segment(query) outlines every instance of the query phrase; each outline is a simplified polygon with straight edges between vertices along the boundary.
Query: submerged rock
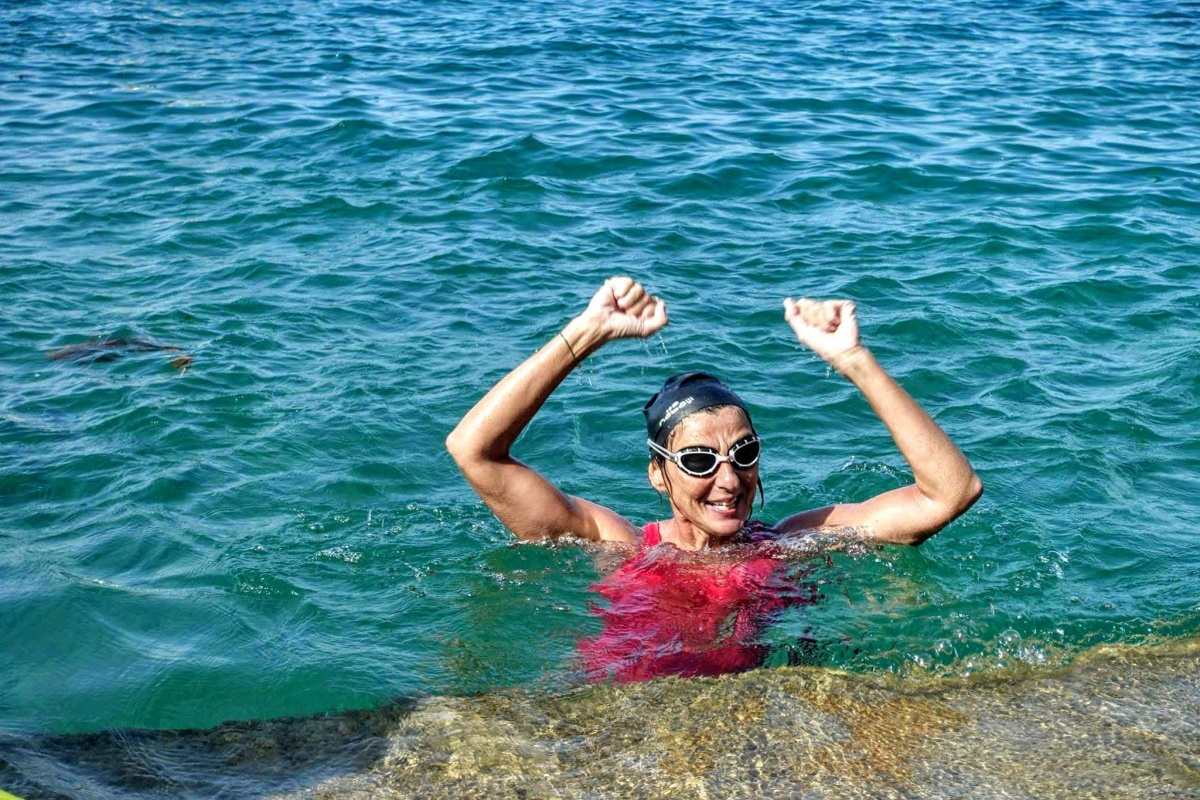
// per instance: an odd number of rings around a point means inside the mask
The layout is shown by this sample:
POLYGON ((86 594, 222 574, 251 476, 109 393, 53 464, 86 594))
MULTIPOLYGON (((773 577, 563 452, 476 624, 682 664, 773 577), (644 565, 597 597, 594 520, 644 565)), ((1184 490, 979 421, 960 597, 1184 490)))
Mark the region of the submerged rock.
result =
POLYGON ((1039 669, 987 678, 914 681, 893 676, 857 675, 810 667, 761 670, 718 678, 593 685, 551 696, 516 693, 411 699, 376 710, 304 718, 226 723, 213 729, 184 731, 121 731, 84 735, 0 738, 0 782, 30 800, 59 797, 244 797, 348 799, 513 797, 780 798, 1070 798, 1200 797, 1200 639, 1147 647, 1105 647, 1088 652, 1067 669, 1039 669))

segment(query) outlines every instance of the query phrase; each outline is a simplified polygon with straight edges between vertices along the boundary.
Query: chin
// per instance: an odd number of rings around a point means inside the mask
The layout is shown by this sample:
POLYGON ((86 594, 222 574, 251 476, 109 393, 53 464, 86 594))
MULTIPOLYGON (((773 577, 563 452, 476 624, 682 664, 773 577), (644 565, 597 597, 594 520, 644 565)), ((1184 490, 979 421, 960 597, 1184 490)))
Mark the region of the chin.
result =
POLYGON ((747 524, 749 517, 748 515, 740 515, 737 517, 714 520, 711 524, 711 534, 724 538, 733 536, 740 532, 747 524))

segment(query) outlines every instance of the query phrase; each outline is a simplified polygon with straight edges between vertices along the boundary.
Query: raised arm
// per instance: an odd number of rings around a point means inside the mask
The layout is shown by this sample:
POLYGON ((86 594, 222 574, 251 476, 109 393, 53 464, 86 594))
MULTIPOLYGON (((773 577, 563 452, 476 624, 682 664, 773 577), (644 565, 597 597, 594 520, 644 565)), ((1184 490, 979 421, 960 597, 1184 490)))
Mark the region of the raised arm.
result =
POLYGON ((778 527, 788 532, 826 527, 847 527, 860 529, 863 534, 881 541, 918 545, 966 511, 981 496, 983 485, 963 454, 944 432, 900 385, 880 366, 870 351, 860 343, 855 304, 845 300, 818 302, 806 299, 795 302, 790 298, 785 301, 785 317, 800 341, 813 350, 859 389, 887 429, 914 474, 915 484, 895 489, 859 503, 835 505, 798 514, 782 521, 778 527))
POLYGON ((509 455, 514 441, 559 384, 580 361, 613 339, 649 337, 668 323, 664 301, 647 294, 641 285, 626 277, 614 277, 604 282, 583 313, 571 320, 559 334, 501 380, 466 415, 446 439, 447 449, 480 498, 517 537, 528 540, 552 539, 567 534, 593 541, 638 542, 640 535, 635 525, 607 508, 563 493, 541 474, 509 455))

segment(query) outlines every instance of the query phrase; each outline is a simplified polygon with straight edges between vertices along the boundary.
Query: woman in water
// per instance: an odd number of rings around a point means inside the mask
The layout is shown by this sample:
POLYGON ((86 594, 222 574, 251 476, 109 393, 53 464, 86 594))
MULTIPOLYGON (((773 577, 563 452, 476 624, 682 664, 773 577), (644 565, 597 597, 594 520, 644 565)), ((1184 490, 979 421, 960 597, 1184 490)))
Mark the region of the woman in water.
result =
POLYGON ((448 450, 471 485, 500 521, 522 540, 546 540, 568 535, 594 542, 620 543, 637 547, 640 553, 595 588, 610 601, 602 635, 579 646, 586 667, 591 674, 632 681, 664 674, 712 675, 760 665, 766 652, 754 639, 784 607, 804 602, 800 594, 781 598, 775 559, 761 554, 705 566, 668 556, 683 551, 719 551, 824 530, 849 531, 872 541, 917 545, 957 518, 979 498, 983 485, 964 456, 945 433, 885 371, 861 342, 852 301, 784 300, 785 318, 800 341, 861 390, 915 474, 915 483, 856 503, 842 503, 796 513, 769 527, 750 520, 758 483, 759 438, 743 402, 717 379, 702 372, 672 376, 646 405, 650 484, 668 498, 672 517, 640 527, 604 506, 562 492, 541 474, 511 456, 511 445, 553 391, 580 361, 614 339, 649 337, 668 323, 665 304, 627 276, 608 279, 581 313, 540 350, 507 375, 472 408, 446 440, 448 450))

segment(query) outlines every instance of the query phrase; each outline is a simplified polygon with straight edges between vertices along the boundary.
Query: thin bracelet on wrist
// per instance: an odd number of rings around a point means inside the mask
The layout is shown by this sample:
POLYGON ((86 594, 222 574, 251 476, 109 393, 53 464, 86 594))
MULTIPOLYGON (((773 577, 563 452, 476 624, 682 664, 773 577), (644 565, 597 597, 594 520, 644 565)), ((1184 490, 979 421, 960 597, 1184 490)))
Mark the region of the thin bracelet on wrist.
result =
POLYGON ((864 351, 867 349, 860 343, 840 353, 829 362, 830 366, 841 373, 841 365, 846 361, 847 357, 852 357, 856 355, 856 351, 864 351))
POLYGON ((560 331, 558 335, 561 337, 571 354, 573 361, 573 365, 578 365, 580 361, 569 341, 566 337, 565 334, 560 331))

